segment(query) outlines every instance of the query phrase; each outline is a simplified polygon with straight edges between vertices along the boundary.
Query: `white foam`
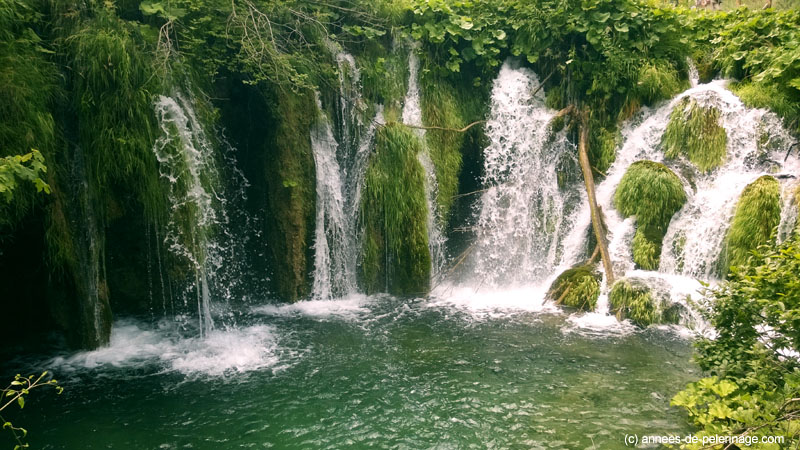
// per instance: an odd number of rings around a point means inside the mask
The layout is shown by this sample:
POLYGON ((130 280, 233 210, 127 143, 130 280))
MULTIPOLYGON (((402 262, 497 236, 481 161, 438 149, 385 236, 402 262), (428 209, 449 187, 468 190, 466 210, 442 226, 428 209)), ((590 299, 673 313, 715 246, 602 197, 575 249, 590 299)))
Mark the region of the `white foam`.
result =
POLYGON ((571 315, 567 320, 567 325, 562 329, 565 333, 576 332, 582 334, 621 334, 623 335, 633 333, 639 329, 629 321, 619 321, 615 316, 602 312, 587 312, 587 313, 571 315))
MULTIPOLYGON (((259 325, 227 330, 214 329, 205 337, 182 338, 175 328, 165 326, 155 330, 145 328, 132 321, 122 321, 114 324, 109 347, 78 353, 71 356, 54 358, 49 364, 63 370, 98 369, 106 367, 132 367, 149 363, 160 365, 167 371, 175 371, 188 375, 193 374, 219 376, 268 368, 278 369, 282 356, 292 354, 279 347, 274 327, 259 325)), ((284 368, 289 361, 284 361, 284 368)))
POLYGON ((484 289, 465 286, 443 285, 438 287, 432 292, 427 306, 434 307, 444 306, 457 308, 470 313, 474 316, 482 318, 500 318, 519 313, 556 313, 561 310, 550 302, 545 301, 546 286, 533 286, 514 288, 490 288, 484 289))
POLYGON ((370 298, 364 295, 354 294, 343 298, 332 300, 312 300, 302 301, 290 304, 280 305, 263 305, 252 309, 252 313, 274 316, 288 316, 301 315, 319 319, 324 318, 333 317, 343 319, 355 319, 370 311, 365 307, 369 302, 370 298))

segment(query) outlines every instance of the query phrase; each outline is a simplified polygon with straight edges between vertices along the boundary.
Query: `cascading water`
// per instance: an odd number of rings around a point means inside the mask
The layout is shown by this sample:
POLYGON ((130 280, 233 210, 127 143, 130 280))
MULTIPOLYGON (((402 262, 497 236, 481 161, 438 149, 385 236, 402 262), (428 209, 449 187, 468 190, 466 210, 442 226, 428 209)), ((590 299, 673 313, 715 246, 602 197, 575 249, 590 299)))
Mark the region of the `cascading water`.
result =
MULTIPOLYGON (((737 201, 744 187, 762 175, 777 170, 785 170, 797 164, 792 157, 787 164, 779 163, 783 156, 764 151, 758 140, 765 134, 786 143, 792 140, 775 115, 764 110, 746 108, 736 96, 725 88, 722 80, 691 88, 668 102, 654 109, 646 108, 624 126, 622 146, 617 150, 615 161, 609 169, 606 178, 596 186, 598 204, 605 214, 605 220, 609 233, 609 248, 617 276, 632 276, 647 283, 668 284, 671 301, 685 303, 686 296, 692 293, 696 298, 701 286, 694 280, 713 281, 717 279, 720 251, 737 201), (629 166, 640 159, 667 163, 682 178, 688 199, 684 207, 675 214, 664 239, 659 270, 650 272, 633 269, 631 245, 635 223, 633 218, 623 219, 616 210, 613 199, 617 186, 629 166), (704 106, 714 106, 721 112, 720 121, 728 136, 727 156, 723 165, 709 173, 701 173, 684 161, 665 161, 660 142, 672 111, 687 96, 704 106)), ((584 207, 571 234, 571 239, 580 239, 591 225, 589 213, 584 207)), ((608 309, 607 296, 602 294, 597 307, 598 313, 606 313, 608 309)))
MULTIPOLYGON (((703 328, 702 322, 688 306, 687 298, 699 298, 702 287, 698 280, 714 282, 717 278, 720 252, 736 203, 743 189, 761 175, 779 172, 797 173, 798 159, 791 156, 784 162, 785 151, 794 142, 776 116, 764 110, 747 108, 720 80, 697 85, 655 108, 644 108, 622 127, 622 142, 606 175, 596 186, 596 194, 609 234, 609 249, 617 278, 628 276, 651 288, 670 303, 680 303, 682 323, 703 328), (639 160, 662 162, 673 168, 683 182, 689 200, 675 215, 664 238, 659 271, 636 270, 632 257, 632 241, 636 228, 636 218, 623 218, 616 210, 613 199, 617 186, 630 165, 639 160), (685 160, 665 161, 661 140, 673 109, 689 96, 702 106, 712 106, 720 110, 720 123, 728 135, 727 156, 722 166, 708 173, 701 173, 685 160)), ((585 259, 587 252, 586 244, 591 218, 575 160, 576 148, 561 135, 551 132, 549 126, 555 112, 546 108, 536 75, 528 69, 514 67, 506 61, 494 83, 487 134, 491 143, 484 151, 484 192, 477 205, 476 240, 466 263, 468 276, 465 284, 475 288, 536 287, 535 292, 520 290, 530 303, 530 295, 543 295, 543 286, 568 267, 585 259)), ((603 279, 595 313, 575 317, 573 321, 581 327, 613 327, 619 324, 609 313, 608 285, 603 279)), ((797 212, 792 199, 797 185, 792 176, 782 176, 784 203, 779 234, 785 236, 795 227, 797 212)), ((492 299, 477 298, 473 295, 469 305, 480 309, 504 307, 492 299)))
POLYGON ((164 241, 170 253, 189 265, 193 273, 193 282, 188 284, 184 293, 184 302, 187 307, 190 298, 196 301, 200 334, 205 337, 215 327, 212 315, 212 299, 229 301, 238 278, 236 258, 234 254, 239 248, 230 229, 230 221, 225 209, 229 202, 225 195, 217 165, 220 161, 214 146, 203 127, 195 112, 193 99, 182 92, 176 92, 172 97, 159 96, 155 104, 155 111, 163 135, 156 141, 153 150, 159 163, 160 175, 169 182, 168 198, 170 206, 170 214, 164 241))
POLYGON ((318 93, 317 100, 319 117, 311 132, 311 141, 316 173, 316 215, 314 271, 312 293, 313 299, 329 299, 348 295, 356 292, 357 284, 356 276, 359 252, 361 247, 357 216, 354 212, 358 210, 370 150, 377 128, 384 123, 382 107, 377 106, 374 118, 366 125, 363 120, 365 105, 361 97, 360 74, 353 57, 331 43, 330 46, 338 65, 340 86, 338 115, 339 142, 337 141, 331 122, 325 113, 318 93))
MULTIPOLYGON (((427 224, 429 248, 432 267, 432 278, 437 279, 442 272, 446 263, 446 238, 442 230, 441 218, 439 214, 437 199, 438 195, 438 183, 434 164, 428 152, 428 147, 423 145, 424 150, 418 154, 418 159, 425 173, 425 185, 427 212, 427 224)), ((404 101, 402 116, 402 123, 415 126, 423 126, 419 82, 419 59, 416 53, 416 45, 409 50, 408 62, 409 66, 408 89, 404 101)), ((425 130, 417 127, 414 131, 424 144, 425 140, 425 130)))
POLYGON ((486 127, 490 144, 484 151, 484 184, 486 191, 481 196, 476 226, 477 238, 472 252, 470 266, 476 279, 468 280, 473 284, 493 286, 534 284, 545 280, 562 261, 565 239, 572 214, 580 199, 575 183, 565 181, 562 175, 573 171, 576 166, 574 146, 568 143, 564 135, 551 133, 549 126, 556 112, 546 107, 537 76, 528 69, 515 67, 507 61, 502 67, 493 87, 491 98, 491 111, 486 127))

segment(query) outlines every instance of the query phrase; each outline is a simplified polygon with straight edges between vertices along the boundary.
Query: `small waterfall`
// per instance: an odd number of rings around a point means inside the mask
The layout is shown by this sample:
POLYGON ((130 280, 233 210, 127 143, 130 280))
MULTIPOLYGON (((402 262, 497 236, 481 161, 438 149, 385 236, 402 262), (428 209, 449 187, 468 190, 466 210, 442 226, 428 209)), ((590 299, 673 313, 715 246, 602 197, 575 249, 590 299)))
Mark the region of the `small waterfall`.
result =
POLYGON ((377 127, 384 122, 381 107, 352 157, 346 160, 344 165, 340 165, 338 156, 341 150, 348 150, 336 141, 329 120, 325 115, 318 97, 317 101, 320 116, 311 133, 311 140, 316 172, 316 214, 314 274, 312 293, 313 299, 327 299, 344 296, 356 292, 357 285, 356 280, 357 265, 360 248, 360 236, 356 211, 359 205, 369 152, 377 127))
POLYGON ((686 59, 688 70, 688 76, 691 88, 696 88, 699 84, 699 73, 695 63, 691 58, 687 57, 686 59))
POLYGON ((311 141, 316 173, 316 223, 314 249, 315 253, 312 298, 317 299, 328 299, 345 296, 356 292, 357 286, 356 272, 361 247, 360 233, 356 214, 361 200, 361 194, 370 151, 378 127, 384 123, 382 107, 378 105, 373 119, 366 124, 363 119, 365 107, 361 94, 360 73, 352 56, 330 41, 328 45, 338 65, 340 86, 337 111, 339 115, 336 129, 340 132, 338 142, 331 122, 324 110, 319 93, 316 94, 319 117, 311 132, 311 141))
POLYGON ((192 271, 191 280, 184 292, 184 302, 187 307, 190 299, 196 301, 200 334, 205 337, 215 327, 212 315, 212 299, 230 301, 232 290, 240 275, 237 261, 239 248, 231 230, 226 208, 229 202, 225 195, 218 167, 220 160, 213 143, 208 136, 195 112, 194 99, 181 92, 176 92, 172 97, 159 96, 155 104, 155 110, 162 132, 153 149, 159 164, 161 176, 169 183, 168 197, 170 210, 164 241, 170 253, 188 265, 192 271))
POLYGON ((105 239, 104 227, 98 224, 94 197, 88 181, 90 175, 86 168, 83 150, 79 147, 75 147, 71 162, 70 187, 68 194, 68 217, 75 226, 74 235, 77 260, 75 278, 79 300, 79 322, 82 329, 80 333, 84 337, 86 347, 106 346, 111 323, 111 314, 106 284, 104 239, 105 239))
MULTIPOLYGON (((438 207, 438 184, 436 175, 435 166, 428 152, 428 147, 423 145, 425 151, 418 153, 418 159, 425 173, 425 187, 428 217, 427 222, 429 249, 431 257, 432 269, 431 274, 435 280, 442 272, 446 263, 446 238, 442 230, 442 222, 438 207)), ((422 117, 419 82, 419 59, 416 53, 417 44, 410 49, 408 60, 409 67, 408 88, 404 101, 402 116, 402 122, 409 125, 423 126, 422 117)), ((414 129, 415 134, 425 143, 425 129, 414 129)))
POLYGON ((790 237, 791 233, 797 229, 798 221, 798 206, 795 194, 800 186, 796 181, 791 183, 784 183, 782 191, 782 203, 780 223, 778 229, 777 239, 780 244, 790 237))
POLYGON ((484 150, 485 168, 483 183, 486 189, 479 202, 476 227, 477 237, 470 264, 477 279, 470 281, 492 286, 509 285, 528 285, 544 281, 563 260, 566 234, 572 221, 572 213, 580 200, 580 193, 575 182, 560 182, 560 174, 576 173, 576 148, 568 142, 563 134, 552 134, 548 127, 556 112, 544 106, 544 96, 539 87, 538 77, 528 69, 515 67, 506 61, 494 83, 491 98, 491 111, 486 127, 490 145, 484 150))
POLYGON ((763 174, 770 173, 781 166, 781 158, 758 144, 764 132, 773 137, 781 137, 786 142, 790 142, 791 138, 775 115, 765 110, 748 108, 719 81, 688 90, 684 95, 692 96, 702 105, 714 106, 720 110, 722 124, 728 135, 728 156, 723 166, 708 174, 695 174, 694 189, 689 189, 689 198, 686 205, 674 216, 664 240, 664 247, 659 271, 695 277, 706 280, 717 278, 719 253, 738 199, 745 187, 763 174))

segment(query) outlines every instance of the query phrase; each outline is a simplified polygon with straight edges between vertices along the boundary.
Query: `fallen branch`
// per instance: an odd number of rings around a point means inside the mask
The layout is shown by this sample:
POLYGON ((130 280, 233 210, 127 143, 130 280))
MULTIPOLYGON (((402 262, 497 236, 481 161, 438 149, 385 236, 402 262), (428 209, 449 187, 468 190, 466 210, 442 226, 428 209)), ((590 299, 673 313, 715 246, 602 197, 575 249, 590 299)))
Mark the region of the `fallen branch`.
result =
POLYGON ((383 126, 394 125, 399 125, 404 126, 409 128, 427 130, 437 130, 444 131, 457 132, 461 133, 465 132, 474 126, 480 124, 486 123, 486 120, 481 120, 473 122, 461 129, 443 127, 433 126, 422 126, 406 124, 401 122, 388 122, 383 126))
POLYGON ((593 228, 602 260, 606 275, 606 281, 609 286, 614 282, 613 268, 607 246, 605 233, 596 199, 594 182, 588 155, 589 126, 585 111, 581 116, 581 120, 578 150, 579 150, 579 162, 583 173, 590 210, 593 228))

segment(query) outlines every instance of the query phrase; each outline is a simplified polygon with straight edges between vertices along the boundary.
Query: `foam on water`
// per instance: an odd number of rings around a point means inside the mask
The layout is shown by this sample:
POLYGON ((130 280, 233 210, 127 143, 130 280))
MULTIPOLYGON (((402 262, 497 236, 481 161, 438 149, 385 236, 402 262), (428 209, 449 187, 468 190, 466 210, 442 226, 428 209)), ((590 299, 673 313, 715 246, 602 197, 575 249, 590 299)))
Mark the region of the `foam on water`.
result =
POLYGON ((163 323, 156 329, 149 329, 139 323, 131 321, 121 321, 114 324, 110 345, 93 351, 82 352, 66 357, 56 357, 47 364, 61 371, 75 371, 88 369, 127 368, 151 364, 161 365, 166 372, 173 371, 188 375, 223 376, 269 368, 276 370, 291 364, 293 352, 280 348, 274 326, 256 325, 229 330, 213 329, 204 337, 184 337, 171 324, 163 323))
POLYGON ((551 302, 545 301, 545 295, 548 283, 539 286, 517 287, 513 288, 485 290, 465 286, 444 284, 434 289, 430 296, 427 305, 431 307, 452 307, 467 312, 477 318, 502 318, 521 313, 557 313, 561 310, 551 302))
POLYGON ((370 312, 366 306, 371 302, 371 298, 365 295, 353 294, 344 298, 333 300, 310 300, 282 305, 264 305, 252 309, 253 313, 272 316, 295 316, 299 315, 319 319, 326 318, 349 319, 356 319, 370 312))

